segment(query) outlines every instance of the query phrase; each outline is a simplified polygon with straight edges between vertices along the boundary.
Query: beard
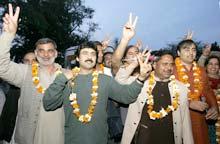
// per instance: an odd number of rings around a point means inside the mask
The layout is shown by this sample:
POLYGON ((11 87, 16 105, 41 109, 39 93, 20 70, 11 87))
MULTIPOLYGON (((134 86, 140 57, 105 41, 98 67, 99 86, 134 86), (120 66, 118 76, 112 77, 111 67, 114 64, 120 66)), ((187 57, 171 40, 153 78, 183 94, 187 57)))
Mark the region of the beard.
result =
POLYGON ((38 61, 41 65, 46 66, 52 65, 55 61, 55 58, 57 57, 52 57, 48 59, 50 60, 45 60, 42 58, 38 56, 36 56, 36 57, 38 61))

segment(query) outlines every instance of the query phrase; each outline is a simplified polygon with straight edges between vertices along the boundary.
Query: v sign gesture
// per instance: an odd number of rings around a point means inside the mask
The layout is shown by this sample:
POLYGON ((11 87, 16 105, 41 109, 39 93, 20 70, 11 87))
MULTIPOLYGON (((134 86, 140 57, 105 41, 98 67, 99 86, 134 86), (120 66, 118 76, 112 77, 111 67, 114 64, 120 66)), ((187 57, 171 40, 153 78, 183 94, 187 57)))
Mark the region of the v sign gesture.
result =
POLYGON ((130 40, 135 34, 135 29, 138 18, 137 15, 134 19, 134 21, 132 20, 133 18, 132 17, 132 13, 130 13, 129 18, 129 20, 123 28, 123 38, 127 38, 125 39, 130 40))
POLYGON ((188 31, 184 39, 187 40, 192 40, 194 32, 189 30, 188 31))
POLYGON ((19 6, 18 8, 17 6, 14 14, 13 9, 13 8, 11 4, 9 4, 8 7, 8 12, 10 13, 6 13, 4 17, 3 18, 3 30, 6 32, 13 34, 15 34, 17 30, 18 22, 18 21, 20 10, 19 6))
POLYGON ((145 55, 146 49, 143 53, 139 53, 138 56, 137 56, 140 67, 140 73, 138 77, 138 79, 142 81, 146 80, 146 79, 149 75, 152 70, 152 67, 150 63, 149 64, 150 53, 150 49, 145 55))

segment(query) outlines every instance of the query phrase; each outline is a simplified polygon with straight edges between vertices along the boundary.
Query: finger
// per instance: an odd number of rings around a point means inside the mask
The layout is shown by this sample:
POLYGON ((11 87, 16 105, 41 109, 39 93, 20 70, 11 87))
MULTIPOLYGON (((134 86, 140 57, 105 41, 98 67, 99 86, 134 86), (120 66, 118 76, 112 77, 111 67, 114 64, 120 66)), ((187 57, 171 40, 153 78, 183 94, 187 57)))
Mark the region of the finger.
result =
POLYGON ((146 55, 146 58, 144 62, 145 63, 147 64, 151 55, 151 50, 149 50, 146 55))
POLYGON ((193 37, 194 33, 194 31, 191 31, 191 35, 190 33, 191 39, 193 37))
POLYGON ((9 12, 9 16, 12 17, 13 17, 13 9, 12 4, 9 3, 8 6, 9 12))
POLYGON ((16 7, 16 10, 14 16, 14 17, 17 22, 19 15, 20 11, 20 7, 16 7))
POLYGON ((132 24, 132 13, 129 13, 129 24, 132 24))
POLYGON ((136 16, 132 26, 134 29, 136 26, 136 22, 137 24, 138 17, 136 16))
POLYGON ((210 109, 212 110, 209 110, 206 116, 206 119, 216 119, 218 115, 218 114, 214 109, 210 109))
POLYGON ((9 22, 7 18, 5 17, 3 17, 3 21, 5 24, 9 24, 9 22))
POLYGON ((138 62, 140 66, 143 64, 141 57, 141 56, 140 52, 136 57, 137 57, 138 62))
POLYGON ((142 52, 142 56, 146 56, 146 53, 147 49, 146 49, 142 52))
POLYGON ((125 25, 126 30, 127 29, 132 29, 132 25, 128 23, 125 25))

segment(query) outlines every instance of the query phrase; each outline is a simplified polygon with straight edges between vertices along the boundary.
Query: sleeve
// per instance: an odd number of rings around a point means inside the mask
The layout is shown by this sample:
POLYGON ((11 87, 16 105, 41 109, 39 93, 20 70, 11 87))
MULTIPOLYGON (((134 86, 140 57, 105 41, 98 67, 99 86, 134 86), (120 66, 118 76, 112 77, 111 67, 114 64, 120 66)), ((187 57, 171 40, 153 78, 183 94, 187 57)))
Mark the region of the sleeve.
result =
POLYGON ((63 96, 63 91, 65 87, 68 80, 67 79, 63 73, 61 74, 59 74, 54 81, 45 92, 43 99, 43 106, 46 111, 51 111, 55 110, 60 107, 63 103, 64 95, 63 96))
POLYGON ((183 130, 182 132, 183 136, 182 134, 183 142, 185 144, 192 144, 194 143, 192 131, 191 121, 189 109, 187 92, 188 89, 184 86, 182 90, 183 102, 181 108, 182 124, 183 125, 182 127, 183 129, 181 130, 183 130))
POLYGON ((123 85, 119 84, 116 80, 112 79, 110 81, 108 92, 109 90, 109 96, 114 100, 125 104, 129 104, 135 101, 137 98, 139 94, 140 93, 143 86, 143 84, 139 84, 136 80, 130 84, 128 85, 123 85))
POLYGON ((28 68, 28 66, 23 64, 19 64, 15 63, 10 60, 10 46, 12 41, 14 37, 14 35, 5 32, 4 31, 0 37, 0 44, 1 42, 0 49, 1 53, 0 54, 0 77, 6 81, 18 87, 21 87, 22 84, 28 68))
POLYGON ((115 80, 121 84, 130 84, 133 82, 128 80, 130 76, 134 69, 128 66, 129 67, 120 67, 120 68, 116 74, 115 79, 115 80))

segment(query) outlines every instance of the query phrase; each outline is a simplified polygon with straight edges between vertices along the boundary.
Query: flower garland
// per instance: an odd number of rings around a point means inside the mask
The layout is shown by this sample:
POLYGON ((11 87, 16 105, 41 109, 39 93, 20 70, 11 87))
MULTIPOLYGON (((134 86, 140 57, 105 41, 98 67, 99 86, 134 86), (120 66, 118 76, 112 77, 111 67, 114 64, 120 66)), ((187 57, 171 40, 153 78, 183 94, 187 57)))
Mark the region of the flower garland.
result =
MULTIPOLYGON (((39 64, 37 62, 33 62, 32 65, 32 78, 33 84, 34 84, 36 88, 39 93, 44 94, 45 90, 45 88, 42 88, 44 87, 40 84, 40 80, 38 75, 39 73, 39 68, 38 70, 39 64)), ((56 71, 55 74, 57 75, 61 73, 62 73, 60 69, 56 71)))
POLYGON ((147 108, 147 112, 149 115, 150 119, 154 120, 157 119, 161 119, 168 115, 171 111, 175 111, 178 107, 179 103, 179 97, 178 88, 175 81, 175 77, 173 74, 170 78, 172 87, 174 93, 174 97, 172 101, 172 105, 168 105, 168 107, 164 109, 165 108, 161 108, 161 110, 159 112, 153 111, 154 105, 154 101, 152 93, 153 87, 156 82, 155 79, 154 73, 153 71, 150 75, 149 79, 148 83, 149 81, 149 86, 147 90, 148 99, 147 100, 147 104, 148 104, 147 108))
POLYGON ((105 73, 104 72, 104 64, 99 64, 99 71, 97 71, 101 74, 105 73))
MULTIPOLYGON (((200 97, 202 90, 203 87, 202 86, 201 80, 202 82, 201 72, 200 68, 197 66, 196 62, 193 62, 193 69, 192 67, 194 79, 193 83, 194 91, 192 90, 191 89, 188 93, 188 99, 191 100, 199 100, 200 98, 200 97)), ((178 79, 182 82, 187 85, 188 89, 190 87, 189 80, 189 78, 186 73, 186 70, 181 62, 180 58, 176 58, 175 61, 175 63, 177 71, 178 79)))
MULTIPOLYGON (((72 92, 69 97, 69 99, 71 103, 73 109, 73 113, 77 118, 80 122, 84 123, 88 123, 90 122, 94 112, 96 104, 97 104, 98 92, 97 94, 98 84, 98 78, 99 72, 95 70, 94 70, 92 74, 93 77, 92 82, 92 86, 91 101, 88 108, 88 113, 87 113, 83 115, 82 115, 80 111, 80 107, 77 101, 77 98, 76 93, 74 93, 72 92)), ((73 76, 71 85, 72 87, 74 86, 74 82, 73 81, 79 73, 80 69, 79 68, 75 68, 73 69, 72 70, 73 76)))

